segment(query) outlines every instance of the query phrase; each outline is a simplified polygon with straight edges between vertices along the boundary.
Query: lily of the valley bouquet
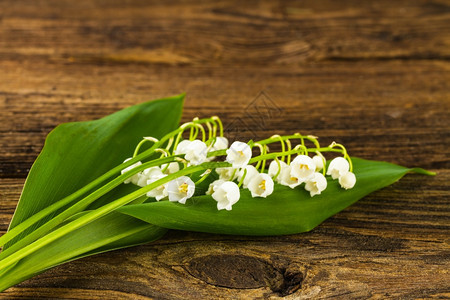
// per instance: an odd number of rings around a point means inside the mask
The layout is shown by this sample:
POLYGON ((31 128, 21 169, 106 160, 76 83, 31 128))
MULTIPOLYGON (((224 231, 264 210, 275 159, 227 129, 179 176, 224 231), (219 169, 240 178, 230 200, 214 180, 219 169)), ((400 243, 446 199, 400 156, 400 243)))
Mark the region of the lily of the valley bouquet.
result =
POLYGON ((410 169, 388 163, 364 160, 349 156, 343 144, 320 145, 317 137, 298 133, 284 136, 276 135, 257 141, 231 141, 225 136, 221 120, 216 116, 193 120, 178 127, 184 95, 133 106, 96 121, 61 124, 50 133, 43 149, 30 171, 8 232, 0 238, 0 291, 10 287, 59 264, 94 254, 149 242, 161 238, 168 229, 173 229, 237 235, 284 235, 309 231, 326 219, 370 193, 393 183, 409 172, 432 174, 422 169, 410 169))

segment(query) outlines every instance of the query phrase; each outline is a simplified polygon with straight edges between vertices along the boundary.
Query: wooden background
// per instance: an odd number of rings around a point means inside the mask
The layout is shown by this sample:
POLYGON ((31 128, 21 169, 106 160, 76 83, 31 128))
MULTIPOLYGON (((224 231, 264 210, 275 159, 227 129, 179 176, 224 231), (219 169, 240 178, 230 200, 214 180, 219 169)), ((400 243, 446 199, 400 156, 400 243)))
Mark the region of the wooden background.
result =
POLYGON ((53 0, 49 1, 1 0, 0 5, 0 232, 6 231, 28 171, 39 152, 49 131, 61 122, 91 120, 139 102, 186 92, 187 96, 183 120, 216 114, 222 117, 230 133, 244 137, 262 138, 277 133, 286 134, 298 131, 319 136, 324 144, 334 140, 344 143, 352 155, 369 159, 384 160, 411 167, 419 166, 438 172, 435 178, 409 174, 399 182, 367 197, 328 220, 310 233, 277 237, 240 237, 172 231, 158 242, 87 258, 58 267, 6 291, 0 297, 6 299, 167 299, 262 298, 311 299, 333 297, 339 299, 360 298, 450 298, 450 292, 450 209, 450 2, 441 0, 427 1, 190 1, 155 1, 53 0))

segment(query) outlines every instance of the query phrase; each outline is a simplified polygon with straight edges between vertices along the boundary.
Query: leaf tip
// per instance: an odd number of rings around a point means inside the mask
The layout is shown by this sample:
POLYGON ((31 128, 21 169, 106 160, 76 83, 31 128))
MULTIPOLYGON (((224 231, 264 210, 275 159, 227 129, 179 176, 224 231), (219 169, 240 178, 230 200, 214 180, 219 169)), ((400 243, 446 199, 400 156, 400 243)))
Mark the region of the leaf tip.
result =
POLYGON ((437 175, 437 173, 435 172, 430 171, 420 168, 414 168, 410 169, 410 171, 411 173, 415 173, 424 175, 433 176, 437 175))

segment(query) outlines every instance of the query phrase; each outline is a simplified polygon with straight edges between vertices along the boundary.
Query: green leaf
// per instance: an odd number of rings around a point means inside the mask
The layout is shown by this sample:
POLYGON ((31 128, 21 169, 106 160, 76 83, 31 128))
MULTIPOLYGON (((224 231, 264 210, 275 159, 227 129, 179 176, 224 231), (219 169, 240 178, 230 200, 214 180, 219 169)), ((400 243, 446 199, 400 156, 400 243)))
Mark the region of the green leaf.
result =
POLYGON ((116 249, 132 246, 149 242, 160 238, 167 230, 163 228, 143 222, 131 217, 114 212, 98 219, 79 229, 68 233, 61 238, 53 242, 23 259, 4 272, 0 273, 0 291, 36 275, 50 268, 63 263, 83 257, 116 249))
POLYGON ((341 188, 336 180, 328 179, 328 187, 322 194, 312 197, 301 186, 294 189, 276 184, 273 194, 266 198, 252 198, 248 190, 241 191, 241 198, 233 207, 231 211, 217 210, 216 203, 210 196, 200 196, 194 197, 185 205, 164 201, 124 206, 118 209, 119 212, 135 217, 147 222, 163 227, 173 229, 225 234, 246 235, 277 235, 292 234, 309 231, 325 220, 367 195, 391 184, 398 180, 407 173, 412 171, 425 174, 430 174, 422 169, 410 169, 389 163, 365 160, 353 158, 354 170, 357 180, 354 189, 345 190, 341 188))
MULTIPOLYGON (((145 136, 153 136, 159 138, 177 127, 181 116, 184 95, 147 102, 127 108, 98 120, 93 121, 68 123, 57 126, 48 136, 42 151, 32 167, 26 181, 21 197, 10 225, 11 229, 38 212, 54 203, 78 190, 107 171, 121 163, 132 154, 137 143, 145 136)), ((21 238, 37 228, 57 213, 53 213, 35 224, 4 246, 4 250, 21 238)), ((129 188, 125 186, 117 189, 119 194, 121 188, 129 188)))

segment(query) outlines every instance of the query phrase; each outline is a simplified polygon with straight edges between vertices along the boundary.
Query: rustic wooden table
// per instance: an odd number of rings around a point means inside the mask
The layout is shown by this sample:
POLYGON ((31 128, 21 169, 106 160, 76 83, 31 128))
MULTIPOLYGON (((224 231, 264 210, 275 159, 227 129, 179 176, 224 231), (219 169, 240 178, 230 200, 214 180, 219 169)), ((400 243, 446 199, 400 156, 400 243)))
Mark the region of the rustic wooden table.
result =
POLYGON ((143 101, 187 92, 183 121, 218 113, 233 133, 248 137, 266 137, 275 133, 286 134, 298 131, 319 136, 324 144, 335 140, 346 144, 352 156, 387 161, 411 167, 419 166, 438 172, 435 178, 409 174, 399 182, 367 197, 305 234, 275 237, 240 237, 173 231, 157 242, 83 259, 63 265, 7 290, 0 297, 7 299, 147 299, 277 298, 284 295, 287 299, 332 298, 450 298, 449 196, 450 191, 450 1, 444 1, 224 1, 172 1, 168 4, 147 1, 43 1, 2 0, 0 4, 0 231, 4 233, 11 218, 29 169, 40 150, 49 131, 61 122, 90 120, 143 101))

